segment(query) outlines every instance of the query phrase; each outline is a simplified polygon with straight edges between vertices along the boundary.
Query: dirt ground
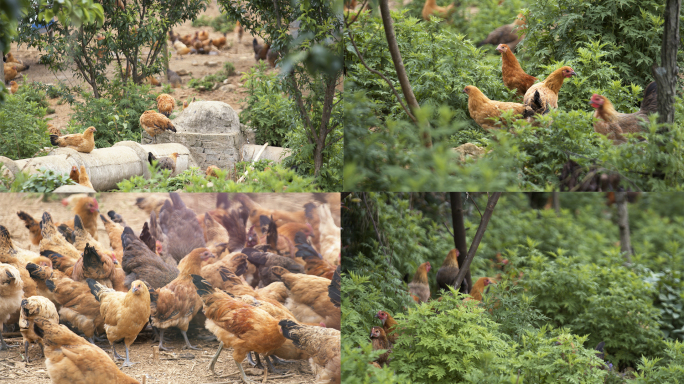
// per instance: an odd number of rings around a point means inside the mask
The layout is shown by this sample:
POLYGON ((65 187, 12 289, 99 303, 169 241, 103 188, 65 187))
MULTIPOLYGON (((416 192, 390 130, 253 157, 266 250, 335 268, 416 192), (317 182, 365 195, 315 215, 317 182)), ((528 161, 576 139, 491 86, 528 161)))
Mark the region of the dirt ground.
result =
MULTIPOLYGON (((142 382, 145 375, 145 383, 194 383, 241 383, 238 370, 232 358, 232 348, 224 349, 216 365, 216 376, 207 368, 220 342, 203 340, 197 336, 211 336, 201 323, 193 326, 192 322, 188 334, 191 344, 202 350, 180 350, 185 344, 180 333, 173 329, 165 332, 165 346, 175 348, 167 354, 162 353, 158 362, 153 359, 152 347, 158 344, 152 341, 152 334, 149 329, 142 331, 130 350, 131 361, 140 363, 131 367, 123 368, 123 372, 142 382)), ((15 213, 22 209, 38 219, 44 211, 50 212, 56 222, 73 218, 72 208, 61 205, 62 195, 20 194, 7 194, 0 194, 0 224, 8 229, 15 244, 22 248, 38 251, 38 247, 31 244, 29 233, 15 213)), ((9 380, 13 383, 39 384, 50 383, 44 359, 40 357, 39 345, 31 345, 29 349, 30 364, 24 362, 21 336, 4 339, 11 346, 18 346, 7 351, 0 351, 0 383, 9 380)), ((151 194, 119 193, 100 193, 97 197, 101 214, 113 210, 122 215, 129 226, 138 233, 149 216, 135 205, 136 198, 151 194)), ((313 194, 305 193, 285 194, 247 194, 254 200, 266 208, 292 211, 301 210, 303 205, 313 200, 313 194)), ((311 369, 307 361, 293 361, 275 368, 288 371, 284 374, 269 373, 267 382, 287 384, 315 382, 311 369)), ((199 214, 215 208, 215 194, 181 194, 184 203, 199 214)), ((263 377, 263 370, 250 368, 246 360, 243 365, 251 379, 261 381, 263 377)), ((108 246, 109 242, 103 223, 98 221, 98 240, 108 246)), ((119 343, 116 350, 122 356, 124 351, 123 344, 119 343)), ((110 349, 107 341, 97 344, 106 349, 110 349)))
MULTIPOLYGON (((242 73, 256 65, 252 43, 253 38, 246 30, 242 38, 242 43, 238 45, 237 36, 230 30, 225 37, 228 43, 217 55, 185 55, 182 59, 177 55, 169 43, 169 48, 172 55, 169 62, 169 68, 174 71, 185 70, 192 74, 187 76, 181 76, 183 83, 182 88, 176 88, 171 94, 176 100, 191 101, 193 97, 197 100, 212 101, 221 101, 228 104, 239 113, 245 106, 239 101, 246 97, 246 92, 241 81, 242 73), (236 71, 236 75, 228 77, 226 85, 230 84, 235 87, 226 91, 218 90, 199 92, 187 86, 187 82, 192 78, 198 78, 215 73, 222 69, 224 62, 232 62, 236 71), (205 66, 205 62, 217 62, 216 66, 211 67, 205 66)), ((30 65, 29 69, 19 74, 27 76, 27 81, 36 81, 48 84, 57 84, 61 81, 70 86, 81 84, 87 90, 91 89, 88 85, 76 77, 72 71, 52 73, 47 66, 38 64, 41 54, 36 48, 30 48, 25 45, 18 47, 15 42, 10 49, 13 55, 30 65)), ((67 104, 58 104, 60 98, 49 100, 51 107, 55 109, 55 113, 47 116, 46 120, 50 121, 57 127, 61 129, 66 127, 73 109, 67 104)), ((210 27, 192 27, 192 22, 188 21, 172 29, 181 35, 193 34, 197 31, 206 30, 210 33, 210 38, 223 37, 221 33, 215 31, 210 27)), ((220 14, 217 3, 213 0, 201 14, 213 18, 220 14)), ((168 83, 165 74, 161 74, 156 77, 164 84, 168 83)), ((23 81, 20 75, 16 80, 21 87, 23 81)), ((113 65, 109 68, 109 73, 113 73, 114 69, 113 65)), ((258 38, 259 44, 263 44, 262 39, 258 38)))

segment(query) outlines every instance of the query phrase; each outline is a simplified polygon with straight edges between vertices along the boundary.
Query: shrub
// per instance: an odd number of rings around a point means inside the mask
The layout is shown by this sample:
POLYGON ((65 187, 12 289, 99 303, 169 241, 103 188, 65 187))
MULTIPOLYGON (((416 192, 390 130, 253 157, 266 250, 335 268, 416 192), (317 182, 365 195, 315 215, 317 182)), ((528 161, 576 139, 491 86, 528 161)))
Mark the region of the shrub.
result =
POLYGON ((299 176, 294 171, 283 168, 280 164, 276 164, 261 171, 251 171, 242 183, 237 183, 229 177, 229 172, 222 170, 217 171, 218 177, 207 177, 203 171, 193 167, 173 177, 169 177, 171 173, 168 169, 159 171, 154 167, 149 165, 151 176, 148 180, 141 176, 136 176, 117 184, 117 188, 123 192, 167 192, 181 190, 188 192, 319 192, 312 179, 299 176))
POLYGON ((139 123, 140 117, 144 111, 149 109, 156 104, 155 95, 150 93, 150 85, 136 85, 129 81, 129 83, 113 82, 105 96, 101 98, 94 98, 88 93, 84 94, 85 103, 75 103, 74 108, 74 113, 69 124, 70 132, 82 132, 91 125, 96 127, 95 139, 97 148, 109 147, 117 142, 127 140, 140 142, 142 128, 139 123))
POLYGON ((255 144, 261 144, 268 143, 273 146, 284 146, 286 133, 297 129, 299 117, 296 115, 294 103, 290 98, 285 97, 283 90, 276 74, 263 71, 263 64, 250 68, 243 77, 244 87, 247 91, 246 107, 240 113, 240 121, 254 129, 255 133, 255 144))
MULTIPOLYGON (((7 95, 3 103, 0 103, 0 152, 5 156, 15 160, 37 156, 42 148, 50 146, 49 137, 47 131, 47 124, 42 118, 47 111, 33 98, 41 93, 29 87, 22 87, 26 89, 25 93, 18 93, 14 95, 7 95)), ((42 92, 43 100, 46 95, 42 92)))
POLYGON ((0 192, 28 192, 49 193, 53 191, 57 188, 63 185, 72 185, 77 183, 70 179, 68 174, 57 174, 52 170, 40 168, 37 173, 29 174, 26 172, 22 172, 16 175, 11 179, 4 176, 0 176, 0 192))
MULTIPOLYGON (((571 62, 577 58, 579 48, 593 41, 608 44, 611 48, 609 57, 614 69, 625 84, 632 83, 645 87, 652 79, 651 68, 659 57, 662 43, 664 3, 656 0, 615 0, 599 2, 590 2, 579 0, 537 0, 529 2, 529 12, 528 23, 529 27, 523 51, 530 56, 529 67, 532 73, 537 73, 541 66, 555 62, 571 62)), ((684 56, 681 51, 678 56, 679 67, 684 65, 684 56)))
POLYGON ((27 82, 24 76, 24 82, 19 88, 16 94, 24 97, 26 101, 30 102, 34 102, 41 108, 48 108, 49 104, 47 100, 47 95, 46 91, 48 87, 41 83, 37 82, 27 82))
POLYGON ((638 367, 640 371, 637 375, 635 383, 640 384, 675 383, 680 383, 684 381, 684 343, 677 341, 667 341, 665 349, 665 358, 661 359, 650 359, 643 357, 638 367))

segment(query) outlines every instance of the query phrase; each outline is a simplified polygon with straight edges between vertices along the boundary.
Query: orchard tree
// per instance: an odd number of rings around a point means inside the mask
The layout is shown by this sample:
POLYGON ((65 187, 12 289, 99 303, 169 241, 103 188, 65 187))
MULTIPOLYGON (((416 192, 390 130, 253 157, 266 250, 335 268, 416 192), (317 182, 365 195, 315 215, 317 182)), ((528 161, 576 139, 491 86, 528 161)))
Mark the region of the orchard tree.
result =
MULTIPOLYGON (((34 21, 41 20, 50 20, 56 16, 62 23, 66 24, 70 23, 75 26, 79 26, 85 24, 100 23, 104 21, 103 9, 101 5, 96 3, 91 0, 84 0, 76 2, 57 2, 51 5, 51 8, 47 8, 48 0, 33 1, 33 5, 30 0, 15 0, 11 1, 0 1, 0 50, 5 58, 4 54, 9 52, 12 40, 17 34, 17 28, 18 20, 32 7, 47 9, 47 12, 36 12, 34 15, 34 21)), ((0 101, 4 100, 4 94, 5 90, 3 81, 2 87, 0 87, 0 101)), ((4 67, 0 65, 0 78, 4 78, 4 67)))
MULTIPOLYGON (((304 148, 298 149, 300 156, 309 154, 313 159, 313 173, 316 178, 321 175, 326 149, 333 146, 342 138, 342 134, 332 134, 341 126, 342 103, 342 93, 341 88, 343 63, 342 54, 343 44, 342 33, 343 29, 342 4, 341 0, 217 0, 231 19, 239 21, 245 29, 266 40, 281 58, 281 77, 282 87, 295 102, 301 122, 305 130, 308 143, 304 148)), ((307 164, 297 164, 300 168, 307 164)))
POLYGON ((101 97, 109 82, 106 71, 109 64, 116 63, 118 75, 124 81, 131 80, 138 84, 149 76, 162 71, 164 50, 167 33, 174 26, 195 18, 206 6, 205 0, 102 0, 101 5, 104 10, 104 21, 97 24, 72 24, 69 19, 61 19, 50 27, 52 33, 40 35, 31 26, 35 16, 43 12, 44 6, 35 4, 30 8, 20 24, 19 40, 46 52, 42 59, 52 71, 62 70, 75 66, 77 75, 91 86, 95 98, 101 97))

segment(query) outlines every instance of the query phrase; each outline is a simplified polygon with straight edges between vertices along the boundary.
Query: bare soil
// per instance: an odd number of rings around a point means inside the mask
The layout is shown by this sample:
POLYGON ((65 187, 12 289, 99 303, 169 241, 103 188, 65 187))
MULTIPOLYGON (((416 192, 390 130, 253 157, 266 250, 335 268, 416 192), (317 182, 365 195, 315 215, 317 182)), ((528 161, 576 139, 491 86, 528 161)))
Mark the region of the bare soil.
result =
MULTIPOLYGON (((204 55, 194 54, 186 55, 181 59, 175 52, 169 42, 169 49, 172 55, 169 62, 169 68, 174 71, 185 70, 192 74, 188 76, 181 76, 183 83, 182 87, 174 89, 171 94, 175 99, 189 102, 193 99, 208 101, 221 101, 228 104, 238 113, 246 106, 240 101, 246 98, 247 93, 241 81, 242 73, 256 65, 252 44, 253 36, 246 30, 243 36, 241 44, 238 44, 237 36, 230 30, 226 36, 227 45, 216 55, 204 55), (227 79, 226 85, 231 84, 235 87, 228 91, 216 90, 200 92, 187 86, 187 82, 192 78, 200 78, 206 75, 214 74, 222 69, 225 62, 232 62, 237 74, 227 79), (217 66, 207 67, 204 62, 216 62, 217 66)), ((35 48, 31 48, 24 45, 18 47, 16 43, 11 46, 11 51, 15 57, 30 65, 29 69, 19 74, 26 76, 25 80, 57 85, 60 81, 70 86, 82 85, 84 89, 89 90, 89 86, 76 77, 74 71, 68 71, 52 73, 47 66, 38 63, 42 53, 35 48)), ((56 110, 54 114, 48 115, 45 119, 51 121, 57 128, 64 129, 69 121, 73 109, 67 104, 58 104, 60 98, 49 100, 50 106, 56 110)), ((205 30, 210 33, 210 38, 223 37, 221 33, 215 31, 210 27, 192 27, 192 22, 188 21, 172 29, 181 35, 193 34, 197 31, 205 30)), ((200 14, 213 19, 221 13, 215 1, 211 1, 206 10, 200 14)), ((161 74, 156 77, 164 84, 168 83, 165 74, 161 74)), ((21 86, 24 81, 21 76, 14 80, 21 86)), ((107 74, 113 74, 115 69, 111 64, 107 74)), ((262 39, 258 38, 259 44, 263 44, 262 39)))
MULTIPOLYGON (((188 334, 191 344, 201 350, 181 350, 185 343, 181 334, 173 329, 165 332, 165 346, 175 348, 167 354, 162 352, 159 361, 154 360, 152 347, 158 344, 152 341, 152 334, 149 328, 142 332, 130 349, 130 360, 137 363, 132 367, 123 368, 123 372, 142 382, 145 375, 145 383, 241 383, 239 372, 232 358, 232 349, 225 347, 216 365, 216 376, 208 370, 209 363, 217 349, 219 342, 205 340, 197 336, 211 336, 201 322, 192 321, 188 334)), ((16 245, 22 248, 38 251, 38 247, 31 244, 29 232, 15 213, 22 209, 38 220, 44 211, 50 212, 55 221, 64 221, 73 218, 71 207, 64 207, 61 203, 62 195, 20 194, 0 194, 0 223, 9 230, 16 245)), ((8 351, 0 351, 0 384, 4 381, 21 384, 35 384, 50 383, 45 364, 45 359, 40 356, 40 347, 34 344, 29 347, 30 364, 25 362, 21 336, 4 339, 12 348, 8 351)), ((119 193, 102 193, 97 195, 101 215, 112 209, 122 215, 129 226, 138 233, 149 216, 135 205, 136 198, 151 194, 119 193)), ((251 198, 266 208, 292 211, 301 210, 304 204, 313 200, 313 194, 305 193, 284 194, 249 194, 251 198)), ((314 377, 307 361, 294 361, 275 367, 288 372, 282 375, 269 372, 267 382, 280 384, 313 383, 314 377)), ((199 214, 215 208, 216 194, 181 194, 184 203, 199 214)), ((253 369, 245 360, 242 364, 251 380, 263 381, 263 370, 253 369)), ((98 226, 99 241, 107 246, 110 242, 100 220, 98 226)), ((120 343, 116 345, 118 354, 123 356, 124 346, 120 343)), ((110 348, 106 341, 96 343, 106 350, 110 348)))

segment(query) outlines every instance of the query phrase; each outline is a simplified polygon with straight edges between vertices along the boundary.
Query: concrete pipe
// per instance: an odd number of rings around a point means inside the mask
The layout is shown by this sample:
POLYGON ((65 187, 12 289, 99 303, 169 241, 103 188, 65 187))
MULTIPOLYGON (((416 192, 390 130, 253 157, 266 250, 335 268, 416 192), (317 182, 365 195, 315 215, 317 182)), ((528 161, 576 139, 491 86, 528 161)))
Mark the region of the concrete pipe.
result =
POLYGON ((174 143, 143 145, 130 141, 116 143, 113 147, 96 149, 89 153, 81 153, 69 148, 57 148, 51 151, 48 156, 14 161, 14 165, 6 166, 7 170, 17 169, 31 173, 36 173, 40 168, 52 170, 57 173, 69 174, 72 166, 85 166, 91 182, 96 191, 106 191, 116 188, 116 184, 125 179, 140 175, 146 178, 150 177, 148 166, 148 153, 152 152, 156 157, 170 156, 174 152, 178 153, 175 175, 184 171, 193 163, 187 148, 180 144, 174 143))

